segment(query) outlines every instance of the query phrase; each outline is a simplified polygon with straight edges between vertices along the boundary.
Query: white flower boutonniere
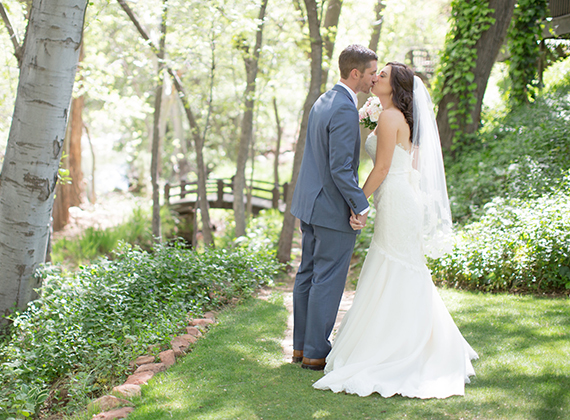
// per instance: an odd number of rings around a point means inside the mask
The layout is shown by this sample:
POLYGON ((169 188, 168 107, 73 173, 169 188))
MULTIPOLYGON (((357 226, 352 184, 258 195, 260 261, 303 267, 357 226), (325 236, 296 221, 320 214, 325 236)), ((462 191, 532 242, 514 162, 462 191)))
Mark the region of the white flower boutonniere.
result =
POLYGON ((382 106, 378 97, 372 96, 367 99, 367 101, 359 111, 359 123, 372 130, 376 127, 379 116, 382 111, 382 106))

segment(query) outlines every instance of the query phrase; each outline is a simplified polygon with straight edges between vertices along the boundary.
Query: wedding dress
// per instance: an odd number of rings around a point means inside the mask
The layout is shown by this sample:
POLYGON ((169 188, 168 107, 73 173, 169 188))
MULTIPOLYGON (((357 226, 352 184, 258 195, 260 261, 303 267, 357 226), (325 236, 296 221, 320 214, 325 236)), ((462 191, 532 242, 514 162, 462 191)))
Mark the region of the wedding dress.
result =
MULTIPOLYGON (((430 272, 425 263, 422 235, 420 173, 413 168, 412 157, 399 143, 395 149, 389 173, 374 195, 374 204, 377 210, 374 222, 374 234, 359 279, 353 305, 343 319, 331 351, 326 360, 325 376, 314 384, 314 388, 367 396, 376 391, 385 398, 398 394, 406 397, 429 398, 444 398, 454 395, 464 395, 464 385, 474 373, 471 361, 478 356, 461 334, 442 301, 432 281, 430 272)), ((368 154, 375 160, 377 139, 372 133, 366 140, 365 147, 368 154)))

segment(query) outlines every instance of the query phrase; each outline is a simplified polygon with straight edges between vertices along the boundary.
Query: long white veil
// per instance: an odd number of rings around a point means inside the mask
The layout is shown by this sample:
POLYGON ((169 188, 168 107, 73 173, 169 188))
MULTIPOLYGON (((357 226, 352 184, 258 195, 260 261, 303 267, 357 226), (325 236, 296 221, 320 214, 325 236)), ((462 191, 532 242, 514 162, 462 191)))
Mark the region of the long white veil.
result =
POLYGON ((412 144, 413 150, 414 166, 421 174, 420 188, 424 210, 423 215, 424 252, 428 257, 437 258, 450 251, 452 247, 452 220, 446 184, 440 139, 433 109, 433 104, 426 88, 418 76, 414 76, 413 103, 413 116, 414 122, 412 144))

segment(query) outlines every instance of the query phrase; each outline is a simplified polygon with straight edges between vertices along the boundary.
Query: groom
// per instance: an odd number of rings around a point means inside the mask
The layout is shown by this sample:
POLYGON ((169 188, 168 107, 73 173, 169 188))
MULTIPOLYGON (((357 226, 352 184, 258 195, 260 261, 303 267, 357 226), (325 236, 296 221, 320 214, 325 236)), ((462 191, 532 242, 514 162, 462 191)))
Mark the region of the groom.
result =
POLYGON ((356 231, 351 228, 349 220, 352 213, 365 223, 369 207, 367 199, 358 185, 358 172, 360 145, 360 134, 356 92, 368 93, 377 79, 377 55, 371 50, 359 45, 350 45, 339 55, 340 82, 316 101, 310 113, 303 159, 293 198, 291 213, 300 219, 302 234, 302 259, 296 277, 293 295, 294 315, 293 348, 293 362, 302 362, 303 369, 324 370, 325 359, 331 348, 329 337, 336 319, 356 238, 356 231))

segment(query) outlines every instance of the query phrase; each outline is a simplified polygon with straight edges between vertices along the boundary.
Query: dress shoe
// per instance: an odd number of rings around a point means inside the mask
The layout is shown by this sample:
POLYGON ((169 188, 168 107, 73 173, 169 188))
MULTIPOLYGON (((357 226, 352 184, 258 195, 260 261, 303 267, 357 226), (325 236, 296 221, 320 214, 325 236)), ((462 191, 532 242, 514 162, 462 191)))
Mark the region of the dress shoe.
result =
POLYGON ((301 367, 305 369, 313 370, 318 371, 324 370, 326 363, 326 359, 324 358, 314 359, 303 357, 301 367))
POLYGON ((293 350, 292 364, 293 363, 301 363, 303 358, 303 350, 293 350))

